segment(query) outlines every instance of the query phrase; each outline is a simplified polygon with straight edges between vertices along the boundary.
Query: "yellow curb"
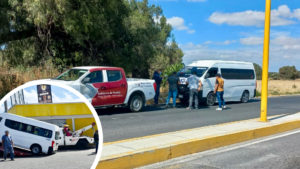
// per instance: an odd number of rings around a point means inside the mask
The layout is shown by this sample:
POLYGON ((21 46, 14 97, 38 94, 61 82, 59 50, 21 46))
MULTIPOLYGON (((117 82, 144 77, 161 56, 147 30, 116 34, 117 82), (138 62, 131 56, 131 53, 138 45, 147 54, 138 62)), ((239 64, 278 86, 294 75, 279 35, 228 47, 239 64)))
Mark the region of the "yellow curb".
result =
POLYGON ((300 119, 295 121, 287 122, 271 126, 244 131, 240 131, 226 135, 219 136, 215 136, 201 139, 187 140, 183 142, 179 142, 171 145, 167 147, 149 149, 139 153, 132 152, 134 153, 124 155, 120 157, 113 157, 109 159, 105 159, 98 164, 97 169, 129 169, 159 162, 178 157, 199 152, 207 150, 241 142, 262 137, 287 131, 295 129, 300 128, 300 119))

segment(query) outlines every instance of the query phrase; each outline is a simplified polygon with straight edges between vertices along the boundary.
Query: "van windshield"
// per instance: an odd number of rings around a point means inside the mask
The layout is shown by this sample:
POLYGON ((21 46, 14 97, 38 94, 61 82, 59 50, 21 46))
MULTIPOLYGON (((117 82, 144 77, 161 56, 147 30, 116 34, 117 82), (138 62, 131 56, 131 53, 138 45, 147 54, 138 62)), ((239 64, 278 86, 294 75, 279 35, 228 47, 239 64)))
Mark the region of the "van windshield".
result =
POLYGON ((206 67, 196 67, 188 66, 179 71, 179 77, 189 77, 192 73, 193 70, 195 70, 197 74, 198 77, 202 77, 205 72, 208 68, 206 67))
POLYGON ((74 81, 78 79, 89 70, 81 69, 71 69, 63 73, 54 79, 59 80, 70 81, 74 81))

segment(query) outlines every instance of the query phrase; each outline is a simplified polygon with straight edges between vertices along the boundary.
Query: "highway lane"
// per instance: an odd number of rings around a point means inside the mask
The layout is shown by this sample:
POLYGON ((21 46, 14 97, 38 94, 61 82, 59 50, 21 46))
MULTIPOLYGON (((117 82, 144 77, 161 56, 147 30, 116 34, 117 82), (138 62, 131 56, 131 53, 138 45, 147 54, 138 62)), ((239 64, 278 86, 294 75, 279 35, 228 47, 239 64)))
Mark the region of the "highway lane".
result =
POLYGON ((233 145, 211 150, 190 155, 147 166, 139 168, 142 169, 241 169, 255 169, 253 168, 262 169, 300 169, 300 129, 297 130, 268 137, 233 145))
MULTIPOLYGON (((260 113, 260 99, 256 99, 244 104, 240 103, 227 103, 228 109, 221 111, 216 111, 216 106, 208 107, 201 106, 200 109, 191 111, 187 110, 183 107, 164 109, 163 106, 155 107, 151 106, 147 106, 143 112, 132 113, 125 109, 117 108, 119 109, 98 109, 97 111, 100 117, 104 135, 104 142, 108 142, 150 135, 187 129, 235 121, 250 119, 259 117, 260 113)), ((300 112, 300 96, 284 96, 282 97, 273 97, 269 98, 268 115, 289 114, 300 112)))
POLYGON ((78 150, 74 149, 74 150, 70 149, 68 150, 63 150, 59 151, 55 154, 51 155, 31 156, 27 157, 17 157, 16 156, 15 161, 10 161, 10 157, 9 159, 8 157, 6 161, 3 160, 2 155, 0 155, 0 168, 3 169, 58 169, 90 169, 96 157, 95 150, 95 149, 78 150))

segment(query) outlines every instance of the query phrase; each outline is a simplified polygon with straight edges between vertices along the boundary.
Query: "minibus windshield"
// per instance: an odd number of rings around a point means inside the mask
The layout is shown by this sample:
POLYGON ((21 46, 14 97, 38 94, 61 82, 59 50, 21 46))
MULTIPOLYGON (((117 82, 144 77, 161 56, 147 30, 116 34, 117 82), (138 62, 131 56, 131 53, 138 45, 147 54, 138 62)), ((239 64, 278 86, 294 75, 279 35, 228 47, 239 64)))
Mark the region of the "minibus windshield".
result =
POLYGON ((179 76, 180 77, 189 77, 192 73, 193 70, 195 70, 198 77, 202 77, 205 72, 208 68, 206 67, 194 67, 188 66, 186 67, 181 70, 180 69, 179 76))
POLYGON ((71 69, 63 73, 54 79, 68 81, 74 81, 78 79, 89 70, 81 69, 71 69))

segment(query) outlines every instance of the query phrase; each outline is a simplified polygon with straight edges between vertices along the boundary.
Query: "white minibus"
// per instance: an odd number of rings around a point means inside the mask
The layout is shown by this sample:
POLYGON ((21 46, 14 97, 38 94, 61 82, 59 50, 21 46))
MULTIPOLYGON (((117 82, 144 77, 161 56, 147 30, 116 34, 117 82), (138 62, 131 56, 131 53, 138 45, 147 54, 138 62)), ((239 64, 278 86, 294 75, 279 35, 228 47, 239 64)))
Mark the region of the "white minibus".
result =
POLYGON ((51 154, 57 151, 60 139, 61 139, 59 127, 55 125, 37 120, 16 115, 8 113, 0 113, 0 136, 4 135, 5 131, 9 131, 14 143, 15 147, 31 151, 33 155, 38 155, 42 153, 51 154))
POLYGON ((249 62, 233 61, 209 60, 200 60, 191 63, 184 67, 178 74, 180 81, 178 88, 178 97, 182 103, 187 104, 189 97, 189 90, 186 84, 187 78, 191 75, 192 71, 196 71, 198 77, 199 77, 203 84, 202 90, 199 93, 199 100, 205 103, 206 105, 211 106, 216 103, 216 98, 213 92, 215 84, 216 78, 216 74, 219 72, 224 80, 224 98, 226 102, 231 101, 239 101, 245 103, 249 101, 250 99, 255 97, 256 93, 256 77, 253 63, 249 62))

